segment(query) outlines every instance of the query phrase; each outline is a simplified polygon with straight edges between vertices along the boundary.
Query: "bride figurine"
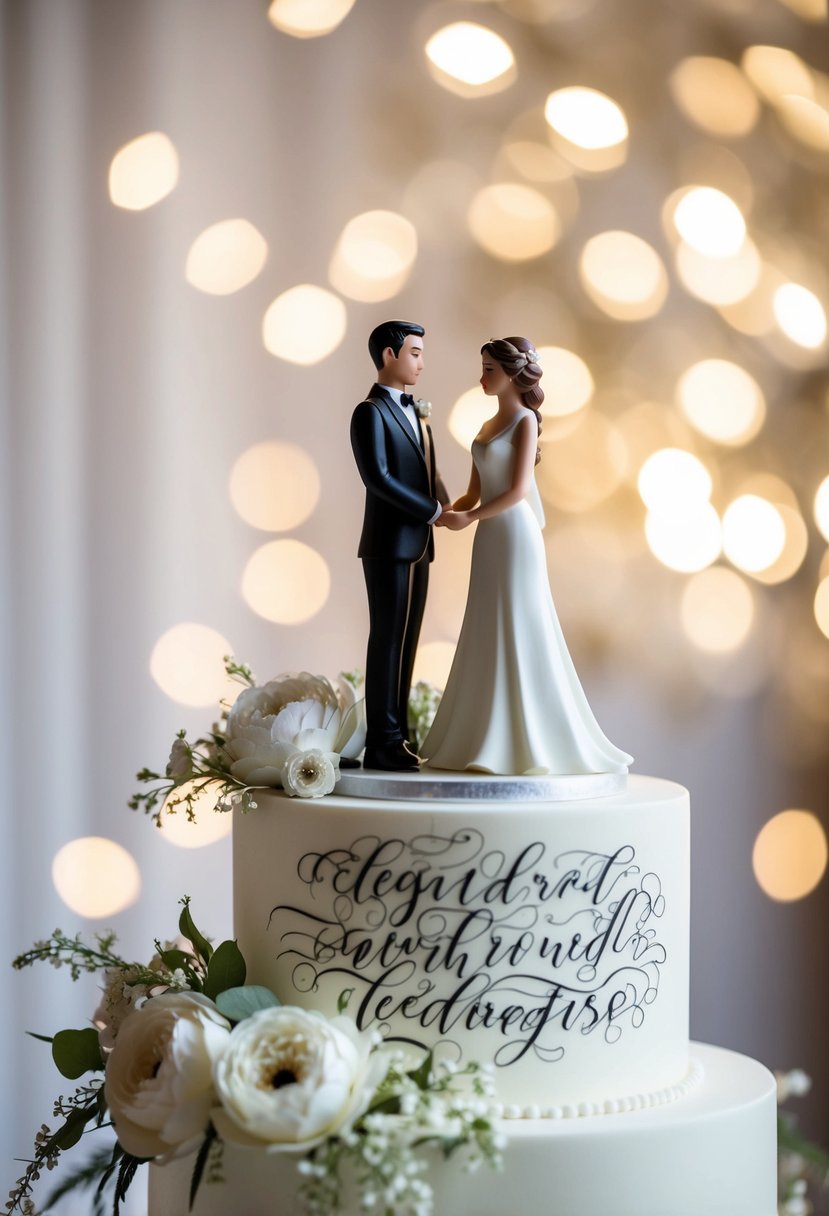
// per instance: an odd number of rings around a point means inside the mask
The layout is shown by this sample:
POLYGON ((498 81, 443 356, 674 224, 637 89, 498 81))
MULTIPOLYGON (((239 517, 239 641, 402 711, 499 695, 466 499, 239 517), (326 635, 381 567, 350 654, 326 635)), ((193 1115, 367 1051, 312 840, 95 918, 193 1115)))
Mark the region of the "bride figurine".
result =
POLYGON ((544 517, 534 477, 540 423, 538 412, 545 395, 538 385, 542 374, 533 345, 523 337, 490 340, 481 348, 483 393, 498 398, 498 412, 483 425, 472 445, 473 464, 468 490, 437 520, 437 525, 458 531, 478 521, 473 547, 470 583, 462 628, 445 692, 421 751, 431 769, 475 770, 497 774, 625 773, 633 758, 613 745, 602 732, 588 704, 563 636, 550 591, 542 532, 544 517))

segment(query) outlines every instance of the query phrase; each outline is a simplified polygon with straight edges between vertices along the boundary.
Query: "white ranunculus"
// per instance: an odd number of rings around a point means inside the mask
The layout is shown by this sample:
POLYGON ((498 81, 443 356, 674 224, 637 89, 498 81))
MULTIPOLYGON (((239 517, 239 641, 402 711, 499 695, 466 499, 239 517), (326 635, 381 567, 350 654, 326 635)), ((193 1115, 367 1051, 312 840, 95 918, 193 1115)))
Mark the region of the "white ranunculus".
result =
POLYGON ((303 673, 295 676, 283 676, 263 686, 244 690, 231 709, 227 720, 225 749, 230 762, 230 771, 236 779, 249 786, 273 786, 282 784, 285 766, 298 750, 304 752, 315 750, 328 754, 331 759, 340 753, 355 757, 365 744, 363 702, 357 700, 353 689, 343 681, 338 692, 325 678, 303 673))
POLYGON ((209 999, 199 994, 168 993, 152 998, 129 1014, 122 1022, 106 1070, 105 1095, 121 1147, 137 1157, 159 1157, 190 1146, 205 1132, 215 1100, 211 1069, 229 1044, 229 1024, 209 999))
POLYGON ((245 1145, 267 1147, 272 1151, 308 1150, 328 1136, 346 1130, 366 1109, 388 1066, 382 1052, 372 1052, 376 1037, 368 1032, 360 1032, 348 1017, 326 1018, 323 1014, 287 1005, 261 1010, 233 1028, 227 1050, 214 1065, 214 1083, 222 1106, 213 1112, 213 1123, 222 1139, 245 1145))
POLYGON ((332 792, 336 783, 339 757, 324 753, 316 748, 308 751, 298 751, 287 760, 283 773, 283 787, 289 795, 307 798, 321 797, 332 792))

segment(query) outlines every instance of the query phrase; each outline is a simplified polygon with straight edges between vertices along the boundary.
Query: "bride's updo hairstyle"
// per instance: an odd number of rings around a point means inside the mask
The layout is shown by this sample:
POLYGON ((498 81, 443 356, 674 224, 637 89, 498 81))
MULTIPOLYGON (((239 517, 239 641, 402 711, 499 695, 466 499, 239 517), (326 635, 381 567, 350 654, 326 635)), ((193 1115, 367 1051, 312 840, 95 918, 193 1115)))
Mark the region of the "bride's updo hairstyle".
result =
MULTIPOLYGON (((542 374, 542 369, 538 361, 537 353, 532 343, 524 337, 516 336, 502 339, 490 339, 481 349, 481 354, 486 353, 500 366, 513 382, 521 395, 522 403, 536 414, 539 435, 542 427, 540 407, 544 400, 544 393, 539 384, 542 374)), ((535 462, 540 458, 540 450, 535 462)))

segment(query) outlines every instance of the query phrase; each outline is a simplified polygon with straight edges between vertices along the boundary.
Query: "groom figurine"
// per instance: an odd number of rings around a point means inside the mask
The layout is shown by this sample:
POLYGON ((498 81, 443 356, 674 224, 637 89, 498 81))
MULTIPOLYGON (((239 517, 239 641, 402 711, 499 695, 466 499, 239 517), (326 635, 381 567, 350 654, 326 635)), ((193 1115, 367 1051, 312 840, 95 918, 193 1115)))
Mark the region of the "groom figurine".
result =
POLYGON ((413 397, 405 392, 407 385, 414 386, 423 367, 423 326, 408 321, 386 321, 372 331, 367 346, 379 374, 366 399, 357 406, 351 420, 351 442, 358 470, 366 489, 365 513, 358 554, 362 560, 368 596, 369 630, 365 685, 367 732, 364 767, 392 771, 417 770, 420 760, 408 746, 408 699, 434 549, 431 526, 441 513, 445 493, 437 477, 430 428, 418 416, 413 397))

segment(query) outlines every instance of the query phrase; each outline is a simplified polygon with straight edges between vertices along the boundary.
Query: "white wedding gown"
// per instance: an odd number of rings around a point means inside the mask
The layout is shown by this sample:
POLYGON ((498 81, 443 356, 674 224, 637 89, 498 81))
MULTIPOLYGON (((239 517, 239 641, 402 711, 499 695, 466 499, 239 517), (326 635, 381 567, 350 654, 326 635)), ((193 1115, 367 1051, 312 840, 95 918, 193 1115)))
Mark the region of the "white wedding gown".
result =
MULTIPOLYGON (((421 751, 430 768, 456 770, 470 769, 499 774, 575 774, 626 771, 633 758, 614 746, 602 732, 588 704, 563 637, 550 590, 542 533, 543 513, 534 480, 528 497, 500 514, 478 522, 474 540, 469 590, 462 628, 445 692, 421 751)), ((512 483, 515 452, 512 439, 519 417, 488 443, 474 441, 471 453, 480 477, 482 504, 508 490, 512 483)))

